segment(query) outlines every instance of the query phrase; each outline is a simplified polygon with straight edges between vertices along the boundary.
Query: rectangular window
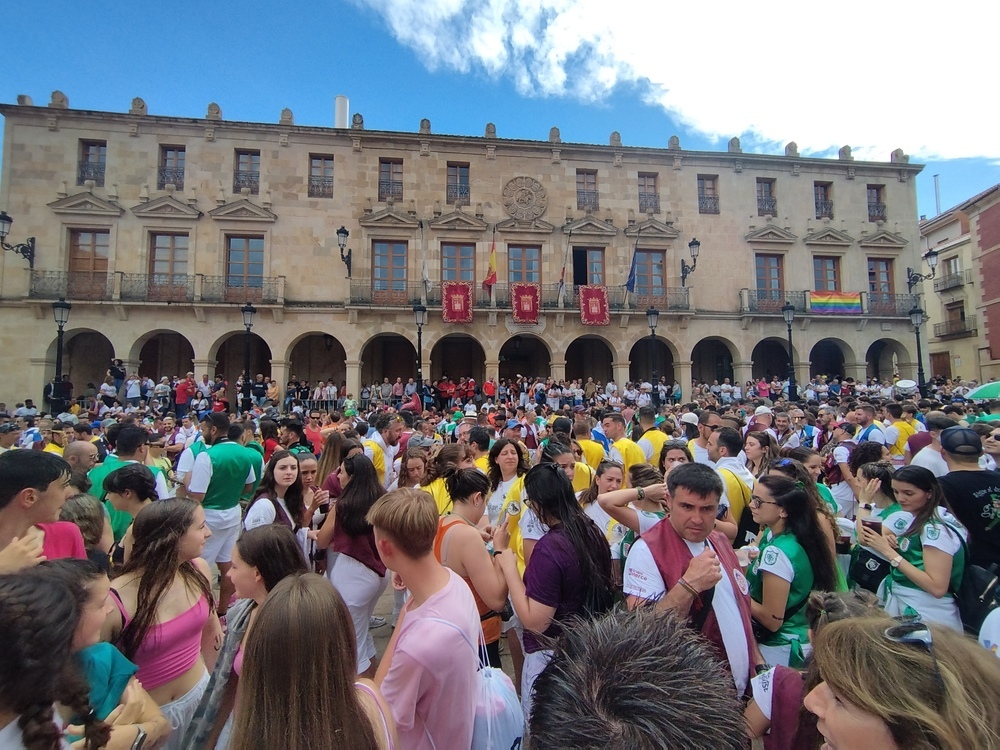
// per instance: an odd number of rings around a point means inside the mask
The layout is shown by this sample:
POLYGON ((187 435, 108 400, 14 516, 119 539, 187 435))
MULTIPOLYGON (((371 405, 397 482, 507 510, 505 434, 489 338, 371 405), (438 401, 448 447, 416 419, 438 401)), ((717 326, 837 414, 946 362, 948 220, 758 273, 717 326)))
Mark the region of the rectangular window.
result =
POLYGON ((776 187, 776 180, 769 178, 756 178, 756 185, 758 212, 759 217, 768 215, 773 216, 777 216, 776 187))
POLYGON ((577 169, 576 174, 577 200, 577 206, 578 210, 595 211, 599 209, 597 182, 597 170, 585 170, 577 169))
POLYGON ((665 252, 659 251, 636 250, 636 276, 635 293, 640 299, 640 304, 652 304, 652 299, 645 303, 643 298, 661 297, 665 294, 664 281, 664 264, 665 252))
POLYGON ((813 262, 814 268, 814 289, 817 291, 840 291, 839 261, 839 257, 821 256, 814 256, 813 262))
POLYGON ((263 285, 264 253, 264 238, 260 236, 248 236, 226 235, 227 246, 226 287, 230 289, 261 289, 263 285))
POLYGON ((833 218, 832 182, 814 182, 815 213, 817 219, 826 218, 833 218))
POLYGON ((310 168, 308 190, 308 196, 318 198, 333 198, 334 163, 334 157, 330 155, 314 155, 310 154, 310 168))
POLYGON ((407 304, 407 253, 408 247, 406 242, 390 241, 373 241, 373 254, 372 278, 374 301, 383 304, 407 304))
POLYGON ((519 282, 540 283, 540 256, 541 248, 537 246, 508 246, 508 282, 519 282))
POLYGON ((475 246, 471 244, 465 244, 443 243, 442 248, 442 281, 475 281, 475 246))
POLYGON ((251 194, 255 195, 259 193, 260 171, 260 150, 236 150, 234 154, 234 164, 233 193, 240 194, 244 188, 248 188, 251 194))
POLYGON ((107 148, 106 141, 86 140, 80 140, 80 152, 78 162, 78 172, 77 185, 84 185, 86 181, 91 180, 98 186, 105 186, 105 169, 107 148))
POLYGON ((640 213, 653 214, 659 213, 658 175, 655 173, 639 173, 638 177, 639 203, 639 209, 640 213))
POLYGON ((587 250, 587 270, 588 284, 593 285, 604 285, 604 250, 597 248, 592 248, 587 250))
POLYGON ((84 299, 101 299, 107 297, 109 292, 108 266, 110 242, 110 233, 105 230, 71 230, 70 235, 69 271, 67 283, 67 293, 71 298, 84 299))
POLYGON ((168 184, 173 184, 178 191, 184 190, 185 150, 184 146, 172 146, 162 145, 160 149, 160 158, 159 162, 157 187, 161 190, 168 184))
POLYGON ((188 248, 189 238, 186 233, 180 234, 155 233, 150 235, 150 271, 147 300, 152 301, 169 301, 186 299, 189 286, 188 267, 188 248))
POLYGON ((868 213, 870 222, 882 221, 886 220, 887 213, 884 195, 885 189, 884 185, 868 184, 867 189, 868 213))
POLYGON ((941 261, 942 273, 945 276, 955 275, 960 273, 961 269, 958 256, 948 258, 941 261))
POLYGON ((893 272, 893 260, 890 258, 868 258, 868 276, 869 290, 870 294, 885 294, 890 295, 894 293, 893 272))
POLYGON ((770 300, 782 299, 783 289, 782 255, 759 254, 755 256, 756 286, 758 297, 770 300))
POLYGON ((399 159, 380 159, 379 168, 378 202, 401 201, 403 197, 403 161, 399 159))
POLYGON ((470 205, 469 163, 448 163, 447 167, 447 179, 446 200, 448 205, 470 205))
POLYGON ((699 213, 706 214, 717 214, 720 212, 718 191, 717 186, 718 177, 715 175, 698 175, 697 180, 699 207, 699 213))

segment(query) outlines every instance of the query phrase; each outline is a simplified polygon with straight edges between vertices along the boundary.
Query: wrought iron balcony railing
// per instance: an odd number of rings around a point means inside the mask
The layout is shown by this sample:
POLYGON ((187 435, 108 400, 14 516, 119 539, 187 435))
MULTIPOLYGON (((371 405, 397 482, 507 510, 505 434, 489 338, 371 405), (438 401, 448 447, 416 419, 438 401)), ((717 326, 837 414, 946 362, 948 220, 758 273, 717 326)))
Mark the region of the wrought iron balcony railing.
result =
POLYGON ((184 168, 166 167, 158 167, 157 186, 158 190, 163 190, 167 184, 173 184, 177 190, 183 190, 184 186, 184 168))
POLYGON ((976 315, 968 316, 963 320, 951 320, 934 324, 933 332, 935 337, 942 338, 957 338, 976 335, 978 333, 976 315))
POLYGON ((802 291, 756 290, 747 290, 745 308, 740 312, 748 312, 781 315, 783 306, 787 303, 793 304, 797 313, 806 313, 806 293, 802 291))
POLYGON ((577 209, 582 210, 597 211, 599 208, 599 199, 597 190, 585 190, 577 189, 577 209))
POLYGON ((910 310, 917 306, 918 296, 911 294, 897 294, 878 292, 868 292, 868 314, 887 317, 908 317, 910 310))
POLYGON ((938 292, 961 287, 972 282, 971 269, 967 269, 954 273, 943 275, 933 280, 933 291, 938 292))
POLYGON ((86 181, 93 180, 96 186, 105 186, 105 162, 99 162, 79 161, 78 167, 77 185, 84 185, 86 181))
POLYGON ((825 200, 815 200, 816 217, 817 219, 824 218, 834 218, 834 205, 833 201, 825 200))
POLYGON ((403 195, 403 184, 401 181, 387 180, 380 180, 378 184, 378 202, 385 202, 391 198, 395 202, 402 201, 403 195))
POLYGON ((29 298, 48 300, 63 298, 72 301, 192 303, 213 303, 242 304, 248 302, 259 304, 280 304, 283 296, 283 280, 279 277, 234 277, 175 274, 138 274, 114 272, 75 272, 31 271, 29 298))
POLYGON ((241 193, 244 188, 248 188, 251 194, 256 195, 259 191, 260 172, 256 170, 235 170, 233 177, 233 192, 237 194, 241 193))
POLYGON ((703 195, 699 197, 699 213, 706 214, 720 214, 720 204, 718 196, 713 196, 703 195))
POLYGON ((308 197, 323 198, 333 198, 334 177, 326 177, 310 176, 308 186, 308 197))
POLYGON ((450 205, 457 205, 466 206, 470 205, 470 186, 467 184, 448 184, 446 187, 446 202, 450 205))
POLYGON ((777 216, 777 199, 773 197, 757 197, 758 213, 759 217, 768 215, 773 216, 777 216))
POLYGON ((875 222, 880 220, 884 221, 887 217, 887 208, 885 203, 877 202, 868 202, 868 214, 870 222, 875 222))
POLYGON ((655 192, 639 192, 639 212, 647 214, 651 213, 655 214, 660 213, 659 193, 655 192))

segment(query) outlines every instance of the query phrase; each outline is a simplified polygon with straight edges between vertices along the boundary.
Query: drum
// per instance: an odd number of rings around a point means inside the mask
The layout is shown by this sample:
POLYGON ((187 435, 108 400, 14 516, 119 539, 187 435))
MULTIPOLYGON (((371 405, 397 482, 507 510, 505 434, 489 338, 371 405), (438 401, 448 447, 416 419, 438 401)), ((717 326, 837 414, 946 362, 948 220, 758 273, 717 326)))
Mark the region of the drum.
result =
POLYGON ((918 385, 915 381, 902 379, 895 384, 895 395, 897 399, 904 398, 909 398, 915 396, 918 392, 918 385))

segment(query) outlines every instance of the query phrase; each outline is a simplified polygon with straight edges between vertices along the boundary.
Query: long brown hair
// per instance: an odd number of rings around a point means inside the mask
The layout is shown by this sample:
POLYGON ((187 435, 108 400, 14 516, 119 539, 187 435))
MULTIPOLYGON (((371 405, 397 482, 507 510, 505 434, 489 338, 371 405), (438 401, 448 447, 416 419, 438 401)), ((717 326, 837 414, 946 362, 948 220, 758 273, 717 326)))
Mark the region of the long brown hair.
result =
POLYGON ((214 597, 209 583, 192 561, 179 562, 178 544, 193 523, 198 504, 188 499, 166 499, 152 503, 141 510, 132 524, 133 540, 132 553, 117 577, 134 572, 139 578, 135 613, 119 635, 116 644, 127 658, 132 659, 150 629, 156 622, 159 603, 179 574, 188 590, 199 592, 207 599, 210 609, 214 607, 214 597))
POLYGON ((360 700, 355 685, 357 661, 353 624, 347 607, 334 587, 320 575, 308 574, 287 576, 273 588, 260 608, 244 645, 245 659, 236 708, 232 750, 255 750, 259 748, 318 748, 335 746, 363 750, 374 750, 379 747, 371 721, 360 700))
MULTIPOLYGON (((289 519, 293 525, 293 531, 297 531, 301 527, 306 508, 301 472, 296 460, 296 480, 286 489, 283 499, 288 510, 289 519)), ((296 454, 286 450, 278 450, 273 453, 264 470, 263 477, 254 499, 247 510, 264 497, 275 502, 278 498, 276 481, 274 475, 275 468, 278 462, 287 458, 296 458, 296 454)))

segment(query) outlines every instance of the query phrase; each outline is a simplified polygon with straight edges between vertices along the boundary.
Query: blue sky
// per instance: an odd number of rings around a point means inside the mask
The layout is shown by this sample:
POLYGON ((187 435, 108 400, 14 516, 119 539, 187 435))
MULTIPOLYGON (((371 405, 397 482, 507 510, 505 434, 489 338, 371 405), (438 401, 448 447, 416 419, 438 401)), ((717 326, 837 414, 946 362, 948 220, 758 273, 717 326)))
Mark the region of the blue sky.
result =
MULTIPOLYGON (((1000 145, 985 126, 995 102, 966 70, 977 68, 977 34, 987 34, 994 24, 956 25, 963 34, 964 55, 926 55, 916 34, 925 33, 905 3, 887 0, 876 11, 860 0, 846 0, 841 19, 857 4, 875 28, 882 19, 911 44, 883 43, 883 53, 855 49, 849 41, 827 46, 818 64, 807 61, 818 41, 802 34, 814 11, 821 25, 830 23, 827 5, 804 11, 801 3, 778 4, 761 23, 768 53, 762 58, 752 45, 756 21, 727 11, 728 1, 712 5, 622 0, 612 5, 603 0, 339 0, 319 3, 217 3, 182 0, 163 4, 44 1, 9 4, 5 11, 6 53, 0 65, 0 101, 11 103, 22 93, 44 106, 54 88, 65 92, 73 108, 127 111, 132 97, 143 96, 151 113, 202 118, 209 101, 218 102, 225 119, 276 122, 283 107, 292 108, 297 124, 332 125, 334 96, 344 93, 370 129, 417 131, 421 117, 430 118, 434 132, 481 135, 487 122, 495 122, 499 137, 547 139, 549 127, 560 126, 563 141, 607 143, 611 131, 619 130, 626 145, 665 146, 670 135, 679 135, 683 148, 724 150, 730 136, 741 135, 745 151, 781 153, 785 140, 796 140, 803 153, 834 156, 839 145, 851 144, 856 157, 885 159, 898 146, 926 167, 917 180, 919 213, 935 214, 933 174, 940 174, 943 210, 1000 181, 1000 145), (876 84, 866 71, 878 70, 876 84)), ((950 34, 947 20, 934 26, 939 38, 950 34)), ((985 15, 1000 15, 995 2, 983 5, 985 15)), ((874 38, 858 28, 855 44, 874 38)), ((982 44, 983 63, 993 43, 982 44)))

